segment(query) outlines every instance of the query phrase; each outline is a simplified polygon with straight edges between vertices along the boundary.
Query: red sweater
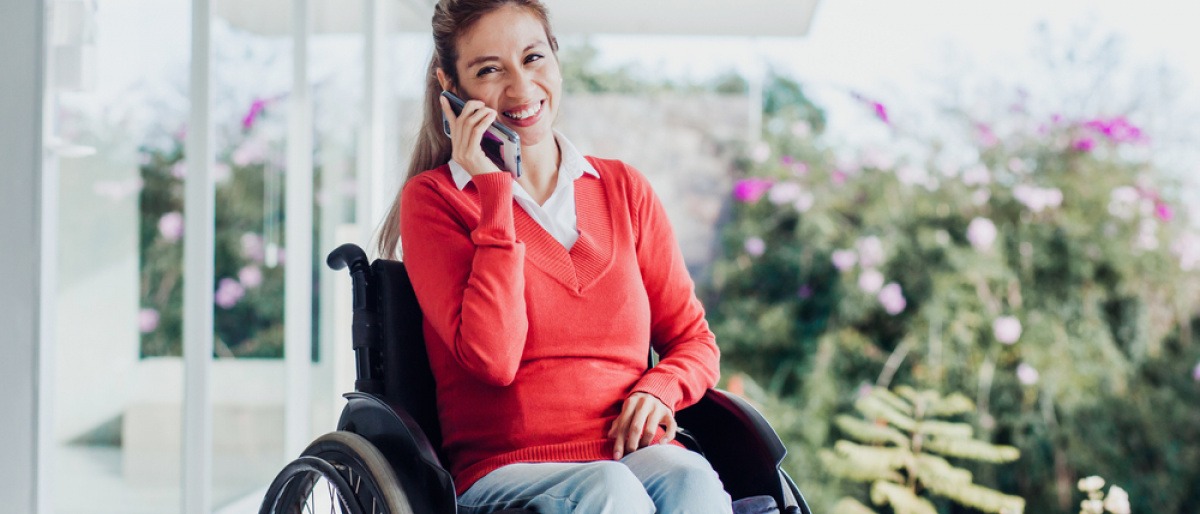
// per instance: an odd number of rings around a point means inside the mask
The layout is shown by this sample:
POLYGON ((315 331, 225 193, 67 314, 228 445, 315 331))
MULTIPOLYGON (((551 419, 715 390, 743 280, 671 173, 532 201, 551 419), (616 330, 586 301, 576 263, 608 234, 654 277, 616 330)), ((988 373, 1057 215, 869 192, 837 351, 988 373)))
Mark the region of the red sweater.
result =
POLYGON ((515 462, 595 461, 613 458, 613 441, 605 437, 625 398, 635 391, 654 395, 675 411, 695 403, 717 381, 719 353, 664 210, 643 175, 619 161, 588 158, 601 178, 585 175, 574 183, 580 238, 569 252, 513 201, 511 175, 501 171, 477 176, 460 192, 446 166, 420 174, 404 185, 401 202, 402 254, 424 316, 424 334, 435 382, 444 446, 459 495, 491 470, 515 462), (645 369, 650 344, 662 358, 652 370, 645 369))

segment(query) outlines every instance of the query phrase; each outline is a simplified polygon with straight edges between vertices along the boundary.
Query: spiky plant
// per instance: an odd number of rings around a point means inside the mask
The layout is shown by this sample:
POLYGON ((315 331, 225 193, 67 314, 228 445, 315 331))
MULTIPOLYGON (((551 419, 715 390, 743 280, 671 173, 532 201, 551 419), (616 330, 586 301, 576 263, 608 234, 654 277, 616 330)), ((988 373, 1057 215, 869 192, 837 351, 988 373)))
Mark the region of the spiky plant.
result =
MULTIPOLYGON (((848 438, 836 442, 833 450, 822 450, 820 458, 830 472, 844 478, 870 484, 870 499, 876 506, 889 506, 895 514, 937 514, 937 510, 926 495, 936 495, 981 511, 1000 514, 1018 514, 1024 511, 1025 500, 975 484, 970 472, 951 463, 949 458, 997 463, 1012 462, 1020 456, 1015 447, 995 445, 975 439, 971 425, 950 419, 975 409, 974 403, 960 393, 943 396, 935 391, 899 386, 893 392, 881 387, 873 388, 854 404, 864 418, 841 415, 834 422, 848 438)), ((876 514, 871 508, 851 498, 844 498, 834 507, 835 514, 876 514)))

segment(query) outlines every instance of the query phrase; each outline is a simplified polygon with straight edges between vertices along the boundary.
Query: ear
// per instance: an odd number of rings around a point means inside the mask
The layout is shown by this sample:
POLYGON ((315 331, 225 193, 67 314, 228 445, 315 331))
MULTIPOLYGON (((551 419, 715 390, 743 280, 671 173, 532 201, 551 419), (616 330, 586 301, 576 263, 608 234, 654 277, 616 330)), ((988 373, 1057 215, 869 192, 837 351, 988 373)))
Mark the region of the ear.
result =
POLYGON ((439 82, 443 90, 452 92, 457 93, 453 88, 452 80, 447 76, 441 68, 436 68, 436 75, 439 82))

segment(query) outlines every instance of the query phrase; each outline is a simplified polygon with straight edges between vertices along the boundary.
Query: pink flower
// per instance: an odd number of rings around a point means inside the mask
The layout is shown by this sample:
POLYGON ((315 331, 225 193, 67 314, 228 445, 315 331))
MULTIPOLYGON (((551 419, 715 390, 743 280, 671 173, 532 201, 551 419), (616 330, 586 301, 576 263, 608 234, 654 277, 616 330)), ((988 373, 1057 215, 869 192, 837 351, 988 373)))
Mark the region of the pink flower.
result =
POLYGON ((1022 326, 1019 320, 1012 316, 1002 316, 997 318, 993 322, 993 334, 997 341, 1007 345, 1012 345, 1020 338, 1022 331, 1022 326))
POLYGON ((858 253, 861 266, 865 268, 873 268, 883 264, 886 257, 880 238, 872 235, 861 238, 856 242, 856 248, 858 253))
POLYGON ((991 127, 984 123, 977 123, 976 126, 980 145, 987 149, 995 146, 999 143, 999 139, 992 130, 991 127))
POLYGON ((831 256, 831 259, 833 266, 841 272, 845 272, 856 264, 858 260, 858 256, 854 250, 846 249, 834 251, 831 256))
POLYGON ((865 269, 860 275, 858 281, 859 288, 866 293, 871 294, 879 292, 883 286, 885 279, 881 272, 875 269, 865 269))
POLYGON ((880 102, 873 102, 872 106, 877 117, 886 124, 890 124, 889 116, 885 105, 880 102))
POLYGON ((761 199, 764 194, 770 189, 773 183, 771 180, 759 178, 750 178, 737 181, 734 190, 734 195, 737 200, 744 203, 754 203, 761 199))
POLYGON ((1194 381, 1200 382, 1200 363, 1199 363, 1194 367, 1192 375, 1194 381))
POLYGON ((259 137, 250 137, 241 144, 232 154, 231 159, 236 166, 243 167, 255 164, 259 164, 265 161, 269 150, 266 140, 259 137))
POLYGON ((163 215, 158 222, 158 228, 161 235, 166 242, 171 243, 177 242, 181 237, 184 231, 184 219, 182 214, 176 211, 172 211, 163 215))
POLYGON ((156 309, 150 308, 143 308, 139 310, 138 319, 139 331, 144 334, 153 332, 158 327, 160 320, 160 314, 156 309))
POLYGON ((1089 152, 1095 147, 1095 142, 1092 138, 1088 137, 1083 137, 1076 140, 1072 143, 1072 148, 1080 152, 1089 152))
POLYGON ((877 298, 887 313, 891 315, 896 315, 904 311, 906 307, 906 300, 903 295, 901 287, 896 283, 892 282, 884 286, 879 292, 877 298))
POLYGON ((184 179, 187 174, 187 164, 185 160, 180 160, 173 165, 171 169, 171 173, 174 178, 180 179, 184 179))
POLYGON ((265 255, 262 237, 256 233, 248 232, 243 234, 241 238, 242 250, 243 255, 249 259, 256 262, 263 262, 265 255))
POLYGON ((760 256, 765 252, 766 246, 764 241, 760 238, 755 236, 746 239, 744 246, 745 251, 750 255, 756 257, 760 256))
POLYGON ((242 125, 244 130, 250 130, 255 122, 266 106, 268 100, 262 99, 255 99, 252 103, 249 109, 243 118, 242 125))
POLYGON ((1035 213, 1039 213, 1048 208, 1057 208, 1062 204, 1063 194, 1061 190, 1057 188, 1040 188, 1023 184, 1019 184, 1013 188, 1013 197, 1035 213))
POLYGON ((239 282, 230 278, 224 278, 219 281, 218 287, 214 295, 214 303, 219 306, 225 309, 229 309, 236 305, 245 294, 245 289, 239 282))
POLYGON ((775 205, 781 205, 794 202, 799 198, 803 192, 802 187, 797 182, 787 181, 774 184, 769 190, 768 194, 768 198, 771 203, 775 205))
POLYGON ((1016 372, 1018 380, 1024 385, 1030 386, 1035 384, 1039 381, 1040 375, 1038 371, 1027 363, 1022 363, 1018 365, 1016 372))
POLYGON ((848 177, 847 173, 843 171, 839 170, 834 170, 831 174, 831 182, 835 185, 841 185, 845 183, 848 177))
POLYGON ((1158 218, 1167 223, 1173 219, 1173 212, 1169 205, 1160 200, 1155 200, 1155 213, 1158 218))
POLYGON ((764 163, 770 158, 771 152, 770 146, 764 142, 760 142, 755 144, 751 152, 751 158, 755 163, 760 164, 764 163))
POLYGON ((1141 142, 1146 139, 1140 129, 1123 117, 1118 116, 1110 119, 1097 119, 1086 122, 1084 126, 1097 132, 1103 135, 1111 141, 1115 143, 1130 143, 1141 142))
POLYGON ((997 236, 998 232, 994 223, 989 218, 976 217, 968 225, 966 237, 973 247, 979 251, 986 251, 990 250, 997 236))
POLYGON ((248 265, 239 270, 238 275, 239 282, 246 288, 252 289, 261 285, 263 280, 263 275, 261 270, 258 266, 252 265, 248 265))

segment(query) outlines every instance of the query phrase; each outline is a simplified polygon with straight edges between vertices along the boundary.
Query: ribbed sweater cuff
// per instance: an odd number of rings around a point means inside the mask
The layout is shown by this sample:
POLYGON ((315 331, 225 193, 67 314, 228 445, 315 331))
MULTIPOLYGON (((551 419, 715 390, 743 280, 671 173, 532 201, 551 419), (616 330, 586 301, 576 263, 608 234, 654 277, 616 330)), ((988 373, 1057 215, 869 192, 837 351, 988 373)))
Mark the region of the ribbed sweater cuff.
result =
POLYGON ((479 192, 481 207, 480 224, 472 233, 472 239, 475 244, 481 246, 492 246, 510 244, 515 241, 512 206, 513 202, 511 173, 506 172, 494 172, 474 176, 471 180, 479 192))
POLYGON ((644 375, 635 385, 632 392, 643 392, 654 396, 660 400, 675 413, 678 410, 680 401, 682 400, 682 393, 676 377, 668 373, 662 372, 655 372, 652 370, 644 375))

